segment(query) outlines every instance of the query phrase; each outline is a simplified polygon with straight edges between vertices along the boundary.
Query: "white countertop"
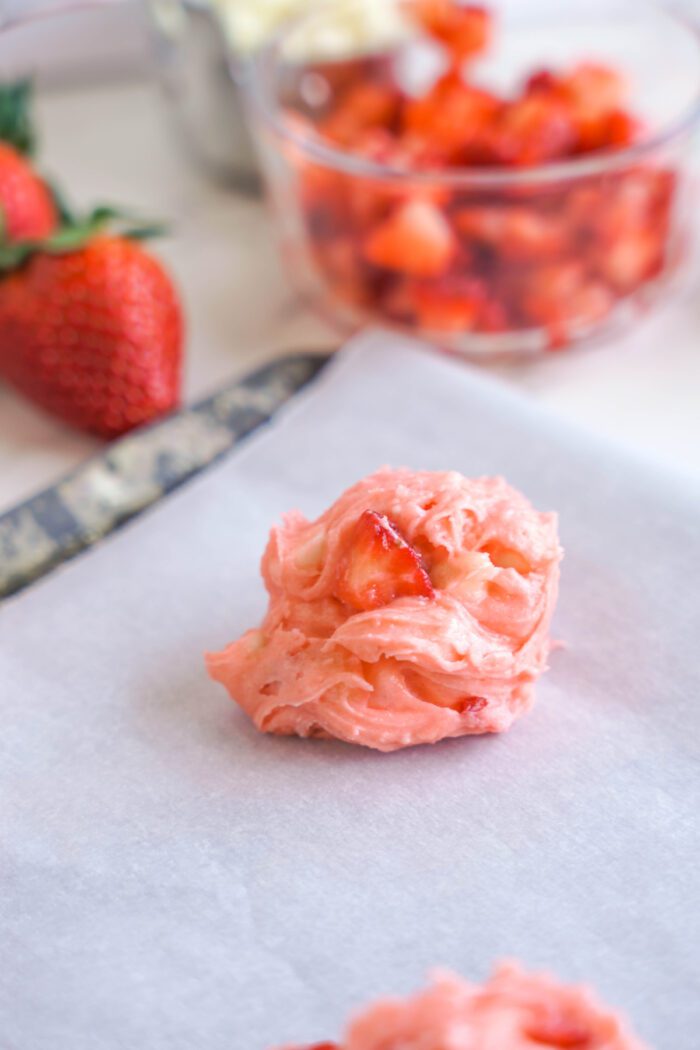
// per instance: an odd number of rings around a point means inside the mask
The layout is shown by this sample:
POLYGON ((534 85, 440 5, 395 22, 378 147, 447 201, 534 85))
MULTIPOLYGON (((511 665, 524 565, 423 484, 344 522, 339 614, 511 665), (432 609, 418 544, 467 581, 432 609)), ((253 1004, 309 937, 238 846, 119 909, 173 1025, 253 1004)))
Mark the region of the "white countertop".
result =
MULTIPOLYGON (((125 83, 56 92, 42 100, 39 111, 44 143, 44 168, 59 177, 77 202, 116 201, 170 221, 175 235, 158 246, 183 292, 189 325, 186 398, 193 398, 282 351, 337 346, 338 334, 293 301, 277 259, 271 225, 262 203, 210 184, 188 164, 176 146, 155 86, 125 83)), ((639 453, 700 477, 700 297, 696 280, 686 292, 612 344, 552 356, 542 361, 497 369, 506 380, 558 413, 634 447, 639 453)), ((54 423, 7 390, 0 388, 0 511, 46 485, 100 447, 98 443, 54 423)))

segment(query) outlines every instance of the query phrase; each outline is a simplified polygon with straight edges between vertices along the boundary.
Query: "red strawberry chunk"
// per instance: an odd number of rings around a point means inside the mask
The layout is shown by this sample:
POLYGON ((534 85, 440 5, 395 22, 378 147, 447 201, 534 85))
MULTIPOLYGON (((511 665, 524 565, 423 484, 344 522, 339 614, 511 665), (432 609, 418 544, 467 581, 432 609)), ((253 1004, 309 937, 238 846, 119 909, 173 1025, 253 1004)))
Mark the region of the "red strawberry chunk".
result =
POLYGON ((540 93, 547 94, 560 90, 561 80, 559 76, 551 70, 544 68, 533 72, 526 79, 523 89, 523 94, 527 95, 540 93))
POLYGON ((507 104, 502 111, 500 118, 489 130, 483 141, 483 159, 485 163, 528 166, 554 160, 570 154, 577 140, 577 131, 569 107, 556 97, 534 94, 507 104))
POLYGON ((429 93, 420 98, 407 100, 403 110, 402 125, 404 134, 424 139, 448 161, 459 162, 470 158, 471 154, 476 152, 486 130, 491 125, 503 105, 495 96, 480 88, 465 83, 460 75, 450 72, 435 83, 429 93))
POLYGON ((551 98, 556 97, 565 104, 576 127, 577 137, 576 152, 588 152, 614 145, 628 144, 638 133, 638 125, 621 110, 625 89, 625 81, 618 72, 604 65, 595 63, 581 63, 567 74, 557 76, 549 73, 551 80, 546 89, 546 77, 542 74, 529 79, 526 91, 538 93, 543 92, 551 98))
POLYGON ((459 231, 471 238, 498 249, 506 259, 538 260, 559 254, 567 245, 567 232, 560 221, 540 213, 533 208, 517 207, 507 208, 496 206, 488 206, 480 208, 465 208, 455 214, 455 224, 459 231))
POLYGON ((347 547, 338 569, 334 592, 336 597, 355 610, 364 611, 379 608, 400 597, 434 597, 434 588, 416 550, 407 543, 397 528, 386 516, 368 509, 359 518, 350 536, 347 547))
POLYGON ((332 113, 319 127, 320 132, 335 142, 344 145, 354 145, 359 135, 367 129, 390 126, 397 111, 400 96, 395 89, 379 84, 359 83, 347 90, 332 113))
POLYGON ((446 47, 455 61, 460 62, 484 50, 490 41, 492 29, 492 17, 485 7, 478 5, 466 5, 450 0, 418 0, 414 6, 418 18, 423 26, 431 36, 446 47))
POLYGON ((438 276, 446 270, 450 263, 455 247, 455 238, 449 223, 441 211, 428 201, 417 199, 403 205, 391 216, 371 232, 364 244, 364 256, 373 265, 419 277, 438 276))
POLYGON ((603 139, 602 146, 609 148, 624 148, 631 145, 641 137, 642 123, 632 115, 621 109, 611 111, 602 122, 601 132, 603 139))
POLYGON ((585 286, 586 280, 585 270, 579 262, 569 260, 558 265, 548 265, 539 267, 528 274, 523 283, 520 298, 521 309, 528 318, 544 325, 549 321, 571 316, 572 304, 585 286))
POLYGON ((337 1044, 329 1042, 324 1042, 302 1047, 293 1048, 296 1050, 341 1050, 340 1046, 337 1044))
POLYGON ((509 325, 508 310, 505 302, 492 297, 486 299, 482 306, 480 313, 480 322, 479 329, 486 333, 501 333, 507 331, 509 325))
POLYGON ((528 1027, 525 1034, 535 1044, 555 1050, 585 1050, 592 1044, 592 1035, 589 1027, 584 1025, 577 1021, 560 1017, 554 1017, 540 1020, 528 1027))
POLYGON ((519 310, 524 317, 547 328, 551 348, 559 348, 568 342, 573 332, 587 329, 604 318, 612 309, 615 304, 615 298, 603 283, 587 276, 583 267, 576 262, 568 261, 556 266, 550 265, 537 268, 525 281, 519 292, 519 310))
POLYGON ((577 65, 569 74, 562 77, 560 82, 562 94, 567 98, 581 116, 599 117, 620 107, 624 99, 625 89, 625 79, 615 70, 599 63, 585 62, 577 65))
POLYGON ((601 254, 601 272, 613 287, 622 292, 631 290, 658 271, 662 261, 661 247, 657 235, 642 228, 636 232, 620 235, 612 241, 606 252, 601 254))
POLYGON ((420 325, 428 331, 443 332, 471 331, 476 328, 485 300, 484 285, 476 279, 456 278, 435 284, 417 284, 413 293, 420 325))

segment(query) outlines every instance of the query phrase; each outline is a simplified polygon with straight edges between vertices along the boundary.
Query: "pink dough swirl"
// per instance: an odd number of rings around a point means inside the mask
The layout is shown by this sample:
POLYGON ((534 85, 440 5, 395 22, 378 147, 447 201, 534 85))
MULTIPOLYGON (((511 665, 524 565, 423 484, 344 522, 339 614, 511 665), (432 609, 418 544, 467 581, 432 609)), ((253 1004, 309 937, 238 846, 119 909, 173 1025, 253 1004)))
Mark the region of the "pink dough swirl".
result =
POLYGON ((273 528, 261 563, 270 605, 262 625, 207 659, 209 674, 223 684, 260 730, 276 734, 333 737, 385 751, 462 735, 504 731, 532 705, 535 680, 545 668, 550 646, 549 625, 556 599, 561 555, 555 514, 536 512, 526 498, 498 477, 466 478, 455 472, 418 472, 385 468, 350 487, 318 520, 310 522, 294 510, 273 528))
POLYGON ((408 999, 381 999, 354 1018, 340 1043, 319 1043, 309 1047, 287 1047, 286 1050, 649 1050, 634 1035, 622 1019, 600 1003, 587 988, 563 985, 547 974, 528 974, 515 962, 500 964, 485 985, 477 986, 452 973, 438 972, 429 987, 408 999))

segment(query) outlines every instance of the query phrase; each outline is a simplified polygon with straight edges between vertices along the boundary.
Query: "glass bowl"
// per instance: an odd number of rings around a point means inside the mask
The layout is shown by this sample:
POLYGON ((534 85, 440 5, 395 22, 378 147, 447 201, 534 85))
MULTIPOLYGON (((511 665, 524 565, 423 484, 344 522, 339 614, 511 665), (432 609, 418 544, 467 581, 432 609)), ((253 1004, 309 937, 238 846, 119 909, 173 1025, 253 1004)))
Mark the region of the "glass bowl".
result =
POLYGON ((479 84, 506 94, 537 69, 567 69, 582 61, 603 63, 622 73, 628 86, 628 108, 643 120, 644 132, 634 145, 588 153, 530 167, 472 166, 430 169, 383 158, 381 146, 360 152, 337 145, 317 129, 352 85, 396 84, 414 93, 437 76, 440 64, 434 47, 414 27, 391 42, 346 53, 339 47, 338 25, 359 17, 368 0, 346 0, 325 6, 289 24, 255 57, 250 78, 250 105, 265 176, 291 281, 302 297, 346 331, 374 322, 421 334, 444 347, 469 356, 538 352, 557 349, 617 330, 657 300, 691 253, 692 145, 700 117, 700 37, 693 22, 663 7, 636 3, 542 2, 534 14, 514 5, 495 5, 496 29, 493 47, 473 65, 471 75, 479 84), (399 228, 408 224, 450 242, 449 262, 426 262, 408 237, 394 242, 392 259, 371 250, 377 230, 400 215, 399 228))

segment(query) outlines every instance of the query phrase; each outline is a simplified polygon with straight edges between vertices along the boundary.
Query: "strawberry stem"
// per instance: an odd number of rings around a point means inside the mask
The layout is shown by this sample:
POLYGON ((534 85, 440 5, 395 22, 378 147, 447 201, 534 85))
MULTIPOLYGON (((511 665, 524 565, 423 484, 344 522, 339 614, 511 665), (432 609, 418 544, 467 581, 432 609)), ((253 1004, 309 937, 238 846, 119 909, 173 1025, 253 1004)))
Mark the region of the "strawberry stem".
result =
POLYGON ((89 215, 77 220, 62 201, 59 209, 64 221, 56 231, 43 240, 28 240, 10 243, 4 235, 4 221, 0 215, 0 273, 18 269, 36 254, 62 255, 79 250, 99 235, 108 231, 113 235, 129 239, 142 240, 165 234, 167 230, 166 225, 140 220, 131 212, 108 205, 97 206, 89 215))
POLYGON ((14 146, 21 153, 31 157, 34 153, 36 146, 36 137, 31 116, 31 109, 33 97, 33 86, 29 77, 9 84, 0 85, 0 139, 14 146))

